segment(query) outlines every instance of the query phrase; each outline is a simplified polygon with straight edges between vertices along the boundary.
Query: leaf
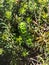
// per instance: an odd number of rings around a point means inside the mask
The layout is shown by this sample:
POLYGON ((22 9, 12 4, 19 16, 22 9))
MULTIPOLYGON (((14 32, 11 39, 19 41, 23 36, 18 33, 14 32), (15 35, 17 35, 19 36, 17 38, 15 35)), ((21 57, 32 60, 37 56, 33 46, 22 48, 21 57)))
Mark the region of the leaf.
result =
POLYGON ((0 49, 0 54, 1 56, 4 50, 1 48, 0 49))

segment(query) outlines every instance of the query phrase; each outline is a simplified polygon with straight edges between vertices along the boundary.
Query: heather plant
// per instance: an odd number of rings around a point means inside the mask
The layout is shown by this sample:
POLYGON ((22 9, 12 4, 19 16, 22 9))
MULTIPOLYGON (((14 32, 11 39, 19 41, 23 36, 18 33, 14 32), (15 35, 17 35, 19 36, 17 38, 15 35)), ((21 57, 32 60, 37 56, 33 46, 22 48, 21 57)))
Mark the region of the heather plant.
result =
MULTIPOLYGON (((34 60, 32 61, 31 61, 33 65, 39 65, 37 64, 41 65, 39 64, 44 65, 49 65, 49 1, 47 0, 0 0, 0 64, 2 65, 6 64, 4 65, 22 65, 22 63, 19 64, 20 59, 25 60, 23 59, 27 60, 29 64, 30 60, 28 61, 28 58, 32 58, 34 60), (17 61, 18 59, 18 63, 17 61)), ((26 65, 25 63, 24 61, 24 65, 26 65)))

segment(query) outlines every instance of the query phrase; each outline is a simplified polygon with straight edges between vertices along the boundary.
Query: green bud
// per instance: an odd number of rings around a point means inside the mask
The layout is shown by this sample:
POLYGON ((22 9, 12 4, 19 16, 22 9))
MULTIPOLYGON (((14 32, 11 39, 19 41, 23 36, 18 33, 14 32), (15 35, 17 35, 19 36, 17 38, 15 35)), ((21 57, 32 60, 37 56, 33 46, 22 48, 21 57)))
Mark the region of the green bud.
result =
POLYGON ((27 46, 31 47, 32 45, 32 39, 30 38, 29 37, 26 41, 27 46))
POLYGON ((11 11, 7 11, 5 12, 5 16, 7 19, 11 19, 12 13, 11 11))
POLYGON ((23 34, 24 34, 28 31, 25 30, 27 30, 26 23, 25 22, 21 22, 19 25, 20 32, 23 34))

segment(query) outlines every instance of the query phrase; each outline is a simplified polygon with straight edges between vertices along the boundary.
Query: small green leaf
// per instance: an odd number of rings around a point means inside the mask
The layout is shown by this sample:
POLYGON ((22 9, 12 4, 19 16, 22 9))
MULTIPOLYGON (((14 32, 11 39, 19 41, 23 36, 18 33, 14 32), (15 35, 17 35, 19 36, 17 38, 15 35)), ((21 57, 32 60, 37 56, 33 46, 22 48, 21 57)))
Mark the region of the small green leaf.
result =
POLYGON ((1 48, 0 49, 0 54, 1 56, 4 50, 1 48))

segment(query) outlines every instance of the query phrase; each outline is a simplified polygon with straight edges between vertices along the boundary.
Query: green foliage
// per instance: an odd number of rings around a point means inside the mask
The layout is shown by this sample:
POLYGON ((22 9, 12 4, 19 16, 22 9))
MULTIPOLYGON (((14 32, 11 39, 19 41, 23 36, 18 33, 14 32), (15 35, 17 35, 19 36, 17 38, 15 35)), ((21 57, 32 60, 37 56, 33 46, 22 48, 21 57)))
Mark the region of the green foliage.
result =
MULTIPOLYGON (((4 56, 8 59, 6 59, 9 63, 9 65, 17 65, 16 63, 16 59, 22 58, 23 60, 23 58, 32 57, 32 58, 34 57, 36 58, 37 56, 37 61, 38 61, 43 65, 49 65, 49 61, 48 63, 49 59, 49 8, 48 4, 49 4, 48 0, 0 0, 0 57, 4 56), (9 60, 10 58, 10 62, 9 60)), ((2 62, 0 61, 0 64, 3 65, 1 64, 5 62, 2 62)), ((1 59, 4 59, 4 57, 3 58, 1 59)), ((6 63, 5 65, 7 65, 6 63)))
POLYGON ((5 12, 5 16, 7 19, 11 19, 12 14, 11 11, 7 11, 5 12))
POLYGON ((19 25, 20 30, 22 34, 26 34, 26 29, 27 31, 26 24, 25 22, 21 22, 19 25))
POLYGON ((0 49, 0 54, 1 56, 4 50, 1 48, 0 49))

